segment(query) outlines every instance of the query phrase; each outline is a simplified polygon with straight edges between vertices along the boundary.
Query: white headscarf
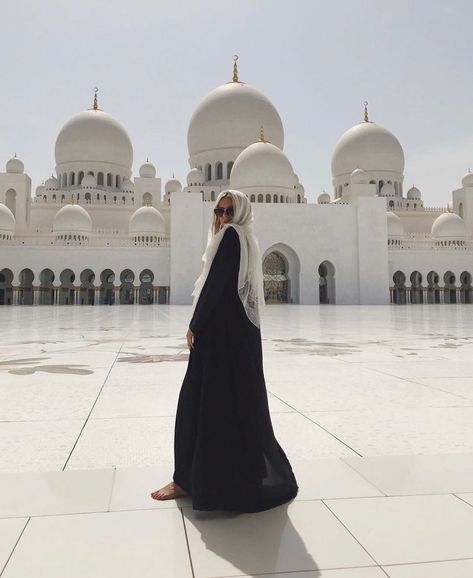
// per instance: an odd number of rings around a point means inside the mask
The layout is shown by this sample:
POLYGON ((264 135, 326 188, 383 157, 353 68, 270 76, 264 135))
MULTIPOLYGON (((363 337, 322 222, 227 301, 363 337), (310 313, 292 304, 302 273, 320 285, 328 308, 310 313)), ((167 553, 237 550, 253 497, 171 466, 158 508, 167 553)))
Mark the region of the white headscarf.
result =
POLYGON ((196 282, 192 293, 194 297, 193 310, 195 309, 199 296, 207 278, 210 268, 226 229, 231 226, 237 231, 240 241, 240 262, 238 280, 238 293, 248 318, 255 326, 260 327, 260 312, 265 303, 264 297, 262 263, 259 247, 252 230, 253 214, 251 204, 246 195, 240 191, 228 189, 223 191, 218 195, 214 208, 218 207, 221 198, 225 196, 231 197, 233 203, 234 215, 232 221, 223 225, 217 233, 213 231, 217 219, 214 215, 209 229, 207 246, 202 258, 203 264, 203 270, 196 282))

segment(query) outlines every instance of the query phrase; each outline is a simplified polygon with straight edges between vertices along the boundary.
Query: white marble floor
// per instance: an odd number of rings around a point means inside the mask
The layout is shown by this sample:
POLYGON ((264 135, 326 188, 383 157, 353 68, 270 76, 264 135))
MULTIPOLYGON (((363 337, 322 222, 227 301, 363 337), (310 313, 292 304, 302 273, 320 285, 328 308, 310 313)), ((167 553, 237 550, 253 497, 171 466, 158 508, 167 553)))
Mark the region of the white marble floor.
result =
POLYGON ((0 352, 0 576, 4 578, 107 578, 268 576, 274 578, 471 578, 473 574, 473 307, 455 306, 364 307, 268 306, 262 327, 266 379, 275 433, 293 465, 300 488, 296 501, 260 514, 203 513, 192 510, 189 500, 155 502, 148 494, 171 479, 173 463, 173 425, 178 393, 188 363, 184 336, 191 308, 174 306, 134 307, 0 307, 2 342, 0 352))

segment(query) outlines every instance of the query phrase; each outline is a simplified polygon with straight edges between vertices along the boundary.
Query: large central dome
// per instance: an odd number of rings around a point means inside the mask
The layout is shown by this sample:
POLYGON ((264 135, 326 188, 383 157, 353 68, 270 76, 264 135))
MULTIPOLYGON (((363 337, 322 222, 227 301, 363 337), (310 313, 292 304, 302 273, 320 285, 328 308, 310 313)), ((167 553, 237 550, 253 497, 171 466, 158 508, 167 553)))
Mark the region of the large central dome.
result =
POLYGON ((284 145, 284 132, 280 116, 275 108, 268 98, 250 85, 240 82, 230 82, 216 88, 207 95, 195 111, 191 119, 188 132, 188 148, 190 158, 203 153, 228 149, 244 149, 255 142, 263 125, 266 139, 282 150, 284 145))
POLYGON ((344 133, 335 147, 332 158, 332 174, 334 178, 350 175, 354 169, 360 168, 366 171, 388 171, 402 175, 404 170, 404 155, 401 145, 396 137, 388 130, 372 122, 361 122, 344 133))
POLYGON ((110 115, 100 110, 91 109, 80 113, 74 116, 63 126, 56 140, 55 153, 57 166, 79 163, 98 162, 121 167, 131 170, 133 159, 133 150, 131 142, 125 128, 115 119, 110 115))

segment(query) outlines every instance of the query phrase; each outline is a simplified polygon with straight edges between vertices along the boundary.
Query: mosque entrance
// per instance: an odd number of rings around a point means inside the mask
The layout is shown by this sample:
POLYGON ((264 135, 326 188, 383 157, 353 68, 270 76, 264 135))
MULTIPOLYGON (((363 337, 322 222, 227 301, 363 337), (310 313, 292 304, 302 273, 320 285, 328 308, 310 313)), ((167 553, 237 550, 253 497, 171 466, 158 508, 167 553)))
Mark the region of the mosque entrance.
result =
POLYGON ((140 277, 139 300, 139 304, 147 305, 148 304, 153 304, 154 300, 154 290, 153 286, 154 274, 150 270, 146 269, 141 272, 140 277))
POLYGON ((434 271, 430 271, 427 277, 427 284, 428 282, 427 291, 427 302, 430 304, 440 304, 440 296, 439 277, 438 273, 434 271))
POLYGON ((405 274, 401 271, 396 271, 393 276, 394 286, 391 293, 392 303, 397 304, 406 304, 406 289, 405 284, 406 278, 405 274))
POLYGON ((288 303, 289 299, 288 298, 288 285, 287 266, 285 261, 281 255, 276 252, 272 252, 264 258, 263 267, 264 290, 265 302, 270 304, 281 303, 288 303))
POLYGON ((120 304, 134 304, 134 273, 129 269, 125 269, 120 275, 120 279, 121 283, 119 293, 119 300, 120 304))
POLYGON ((461 273, 460 278, 461 285, 460 292, 460 299, 461 303, 471 304, 473 302, 472 295, 473 292, 471 284, 472 280, 472 277, 470 273, 466 271, 461 273))
POLYGON ((411 285, 410 292, 410 302, 413 304, 422 304, 423 302, 422 274, 418 271, 414 271, 410 276, 411 285))
POLYGON ((40 283, 39 304, 44 305, 52 305, 54 302, 54 292, 53 283, 55 276, 51 269, 43 269, 40 274, 40 283))
POLYGON ((320 264, 318 269, 319 279, 319 304, 335 304, 335 269, 332 263, 325 261, 320 264))
POLYGON ((19 280, 20 284, 19 289, 19 298, 18 303, 24 305, 33 305, 33 283, 34 275, 31 269, 23 269, 19 275, 19 280))
POLYGON ((102 271, 100 278, 101 279, 100 294, 100 299, 99 304, 113 305, 115 301, 114 288, 113 284, 115 279, 115 275, 113 271, 109 269, 105 269, 107 270, 102 271))
POLYGON ((13 293, 12 286, 13 274, 11 270, 7 269, 0 270, 0 305, 8 305, 12 304, 13 300, 13 293))
POLYGON ((95 301, 95 285, 94 287, 95 276, 94 272, 90 269, 86 269, 81 272, 80 279, 81 283, 79 291, 79 303, 82 305, 94 305, 95 301))
POLYGON ((447 271, 444 276, 444 303, 449 304, 454 304, 457 302, 457 298, 455 282, 456 280, 455 275, 451 271, 447 271))

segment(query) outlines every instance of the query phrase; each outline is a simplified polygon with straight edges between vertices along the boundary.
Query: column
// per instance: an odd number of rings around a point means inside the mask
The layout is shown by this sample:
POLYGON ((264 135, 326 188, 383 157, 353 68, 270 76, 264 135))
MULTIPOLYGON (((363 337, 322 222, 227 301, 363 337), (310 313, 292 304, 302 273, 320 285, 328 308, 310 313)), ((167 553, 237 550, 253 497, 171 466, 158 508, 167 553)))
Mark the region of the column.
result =
POLYGON ((94 299, 94 305, 99 305, 100 303, 100 286, 96 286, 95 288, 94 299))
POLYGON ((19 303, 19 287, 12 286, 13 295, 12 302, 13 305, 18 305, 19 303))
POLYGON ((119 291, 120 287, 118 286, 114 286, 114 303, 115 305, 119 305, 120 304, 119 297, 119 291))
POLYGON ((40 286, 33 286, 33 305, 38 305, 39 303, 40 290, 40 286))

